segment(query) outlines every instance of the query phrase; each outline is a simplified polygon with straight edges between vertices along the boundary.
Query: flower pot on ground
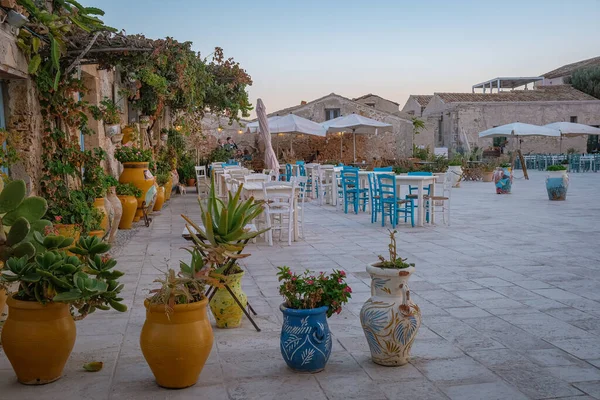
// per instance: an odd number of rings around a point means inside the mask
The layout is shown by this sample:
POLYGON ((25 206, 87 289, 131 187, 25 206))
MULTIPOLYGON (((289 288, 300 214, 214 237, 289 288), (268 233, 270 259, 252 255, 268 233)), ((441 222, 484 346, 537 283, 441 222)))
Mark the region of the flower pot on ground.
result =
POLYGON ((106 208, 106 203, 104 198, 96 198, 93 204, 95 208, 103 214, 99 229, 100 230, 104 231, 104 235, 102 237, 103 241, 107 238, 110 233, 110 217, 109 213, 106 208))
POLYGON ((160 211, 162 208, 164 204, 165 200, 165 190, 164 186, 160 186, 156 185, 157 189, 157 196, 156 201, 153 208, 153 211, 160 211))
POLYGON ((138 204, 137 197, 141 196, 141 190, 132 184, 130 183, 123 184, 119 183, 116 187, 117 198, 120 200, 123 212, 121 218, 119 225, 119 229, 131 229, 133 221, 134 220, 138 204))
POLYGON ((460 154, 457 154, 449 161, 448 165, 447 174, 450 174, 452 185, 454 188, 460 187, 460 181, 462 180, 463 168, 462 170, 463 162, 463 158, 460 154))
POLYGON ((109 237, 108 238, 108 242, 113 242, 118 229, 123 212, 122 204, 116 194, 116 186, 111 186, 109 189, 106 197, 112 206, 113 212, 114 214, 109 237))
MULTIPOLYGON (((216 293, 212 298, 209 304, 212 313, 216 321, 217 328, 238 328, 241 324, 243 314, 242 310, 226 288, 217 289, 216 293)), ((229 287, 245 309, 247 306, 247 297, 241 287, 241 282, 244 272, 240 269, 235 269, 224 278, 224 283, 227 283, 229 287), (236 270, 241 271, 236 273, 236 270)))
POLYGON ((562 201, 566 200, 567 193, 569 181, 569 179, 566 166, 562 165, 552 165, 547 168, 546 187, 549 200, 558 201, 562 201))
POLYGON ((511 168, 509 167, 504 167, 500 166, 494 171, 493 176, 493 180, 495 184, 496 194, 510 194, 512 189, 512 182, 513 178, 511 168))
POLYGON ((395 231, 390 234, 391 243, 389 247, 390 259, 386 260, 380 255, 380 261, 367 265, 366 269, 371 277, 371 298, 365 302, 360 313, 360 319, 370 349, 373 362, 386 366, 398 366, 406 364, 409 360, 411 347, 421 323, 421 315, 419 307, 411 301, 408 280, 415 269, 413 264, 406 263, 404 259, 397 257, 395 231))
POLYGON ((489 159, 482 163, 482 181, 485 182, 492 182, 493 180, 494 174, 494 170, 497 168, 498 164, 495 160, 491 159, 489 159))
POLYGON ((173 189, 173 181, 172 174, 170 173, 166 184, 164 185, 165 189, 165 201, 171 200, 170 199, 173 189))
POLYGON ((7 260, 0 281, 4 287, 18 282, 18 288, 8 299, 9 313, 3 328, 1 337, 4 350, 20 382, 26 384, 45 384, 59 379, 74 344, 76 332, 74 321, 83 318, 99 309, 104 310, 112 308, 118 311, 126 311, 119 294, 124 285, 119 285, 118 280, 122 273, 113 269, 117 262, 105 254, 111 247, 96 237, 82 237, 71 250, 77 256, 68 256, 65 250, 73 243, 73 239, 54 235, 44 236, 35 231, 34 239, 41 248, 35 256, 12 257, 7 260))
POLYGON ((151 192, 156 193, 153 191, 155 179, 150 172, 149 167, 149 163, 152 158, 152 154, 150 150, 143 150, 132 146, 124 145, 115 152, 115 158, 122 163, 124 168, 119 178, 119 183, 131 183, 142 191, 139 197, 137 197, 138 205, 134 222, 138 222, 143 215, 142 209, 142 205, 145 200, 148 204, 153 197, 151 192))
POLYGON ((187 186, 190 187, 195 186, 196 180, 197 179, 192 178, 188 178, 186 181, 187 186))
POLYGON ((307 271, 302 274, 292 273, 288 267, 278 267, 278 278, 281 283, 279 290, 286 301, 279 307, 284 316, 280 339, 280 347, 281 353, 287 365, 295 371, 315 373, 324 369, 331 353, 332 347, 331 333, 326 319, 341 310, 342 305, 346 303, 351 296, 351 288, 344 282, 345 275, 344 271, 334 270, 332 274, 327 275, 323 272, 314 275, 307 271))
POLYGON ((188 250, 192 256, 190 263, 180 262, 180 270, 177 274, 172 269, 166 272, 164 278, 154 281, 160 283, 160 288, 151 291, 152 296, 145 301, 147 312, 140 338, 140 345, 144 356, 154 375, 158 385, 168 388, 184 388, 195 384, 211 351, 213 343, 213 334, 207 313, 205 291, 205 284, 219 285, 219 280, 210 276, 215 272, 210 264, 205 263, 204 256, 196 248, 188 250))

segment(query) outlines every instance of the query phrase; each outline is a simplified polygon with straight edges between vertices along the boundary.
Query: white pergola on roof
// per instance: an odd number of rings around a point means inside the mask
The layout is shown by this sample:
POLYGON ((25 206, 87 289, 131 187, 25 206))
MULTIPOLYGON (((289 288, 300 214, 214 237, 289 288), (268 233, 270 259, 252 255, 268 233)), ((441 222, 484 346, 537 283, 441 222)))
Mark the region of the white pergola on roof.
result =
POLYGON ((483 93, 486 93, 486 89, 489 88, 491 94, 494 87, 498 91, 501 89, 512 89, 523 86, 527 86, 528 84, 543 80, 543 77, 499 77, 492 79, 472 86, 472 92, 475 93, 475 89, 483 89, 483 93))

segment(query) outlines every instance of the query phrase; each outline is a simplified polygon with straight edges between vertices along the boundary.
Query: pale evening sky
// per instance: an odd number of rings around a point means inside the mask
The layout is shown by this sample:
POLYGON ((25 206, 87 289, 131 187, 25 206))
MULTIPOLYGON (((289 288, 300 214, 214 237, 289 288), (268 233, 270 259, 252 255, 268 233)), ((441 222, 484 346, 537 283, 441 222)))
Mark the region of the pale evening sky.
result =
POLYGON ((248 90, 252 103, 262 97, 268 112, 299 104, 301 100, 309 101, 333 92, 350 98, 373 92, 403 105, 410 94, 427 94, 453 91, 470 92, 471 85, 499 76, 536 76, 565 64, 600 55, 600 23, 600 0, 506 0, 502 1, 440 0, 409 1, 397 0, 358 1, 320 0, 289 1, 283 0, 216 0, 80 0, 84 5, 101 7, 106 13, 104 20, 108 25, 155 38, 171 36, 181 41, 193 41, 195 49, 207 56, 215 46, 224 47, 225 55, 234 57, 252 76, 254 83, 248 90))

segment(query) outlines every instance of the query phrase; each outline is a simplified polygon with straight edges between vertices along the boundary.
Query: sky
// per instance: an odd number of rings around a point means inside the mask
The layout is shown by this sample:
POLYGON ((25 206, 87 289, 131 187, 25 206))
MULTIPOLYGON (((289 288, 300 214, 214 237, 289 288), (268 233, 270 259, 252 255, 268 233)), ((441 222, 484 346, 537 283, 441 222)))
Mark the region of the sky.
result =
POLYGON ((565 64, 600 55, 600 0, 505 0, 501 1, 439 0, 345 0, 255 0, 251 1, 231 0, 79 0, 83 5, 103 8, 105 23, 130 33, 141 33, 152 38, 170 36, 180 41, 193 41, 195 50, 206 56, 217 46, 222 47, 227 57, 234 57, 252 77, 254 83, 248 90, 251 101, 262 98, 269 112, 313 100, 333 92, 351 98, 370 93, 404 104, 410 94, 431 94, 435 92, 470 92, 473 84, 501 76, 537 76, 565 64))

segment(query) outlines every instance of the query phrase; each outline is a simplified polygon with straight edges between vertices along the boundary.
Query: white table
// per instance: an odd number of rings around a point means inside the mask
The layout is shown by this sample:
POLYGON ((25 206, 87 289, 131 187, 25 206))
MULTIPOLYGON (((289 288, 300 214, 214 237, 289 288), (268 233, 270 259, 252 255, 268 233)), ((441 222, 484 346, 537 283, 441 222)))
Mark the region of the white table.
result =
MULTIPOLYGON (((248 182, 243 184, 242 196, 246 199, 253 197, 257 200, 264 200, 264 195, 262 182, 248 182)), ((294 233, 294 241, 298 241, 299 237, 298 208, 298 196, 300 192, 300 188, 297 188, 296 195, 294 199, 294 211, 293 215, 294 233)), ((269 194, 277 195, 278 193, 283 194, 288 194, 290 190, 290 185, 280 184, 282 185, 274 185, 267 188, 269 194)))

